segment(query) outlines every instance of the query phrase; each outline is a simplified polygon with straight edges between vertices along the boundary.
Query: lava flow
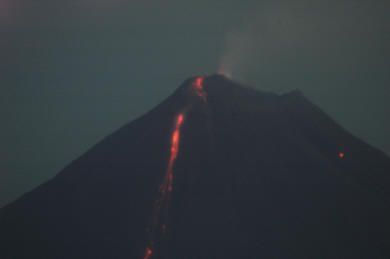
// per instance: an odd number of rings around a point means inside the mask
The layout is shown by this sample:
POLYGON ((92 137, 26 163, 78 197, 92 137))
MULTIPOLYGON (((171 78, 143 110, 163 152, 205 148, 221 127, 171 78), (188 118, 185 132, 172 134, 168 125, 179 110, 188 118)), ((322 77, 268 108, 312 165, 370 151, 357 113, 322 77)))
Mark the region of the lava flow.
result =
POLYGON ((151 257, 153 253, 151 248, 149 247, 147 247, 145 253, 144 259, 148 259, 151 258, 151 257))
POLYGON ((172 189, 173 179, 173 169, 178 153, 179 149, 180 137, 180 133, 181 127, 184 121, 184 112, 180 113, 179 113, 176 117, 174 130, 171 136, 171 143, 170 154, 167 171, 163 184, 160 187, 160 193, 163 195, 171 193, 172 189))
POLYGON ((150 241, 149 246, 145 249, 144 259, 148 259, 152 257, 153 251, 153 247, 157 240, 165 233, 166 225, 165 219, 166 213, 162 213, 168 209, 170 197, 173 187, 173 169, 179 150, 180 136, 180 132, 182 125, 184 121, 184 112, 181 112, 176 116, 174 125, 174 129, 171 135, 170 153, 167 170, 163 181, 159 189, 159 196, 155 204, 153 217, 153 221, 152 225, 149 230, 150 232, 150 241))
POLYGON ((195 88, 196 93, 202 100, 206 101, 206 94, 203 87, 204 83, 204 77, 197 77, 194 82, 193 84, 194 90, 195 88))
MULTIPOLYGON (((173 171, 176 160, 178 156, 180 144, 181 130, 186 115, 185 111, 181 112, 175 117, 173 130, 171 134, 170 147, 170 154, 166 173, 162 183, 159 189, 159 196, 155 203, 152 223, 149 229, 149 243, 145 250, 144 259, 149 259, 156 253, 155 249, 156 245, 162 245, 157 243, 165 234, 167 225, 166 220, 170 199, 173 188, 173 171)), ((206 93, 204 92, 203 85, 204 77, 197 77, 193 82, 192 86, 198 96, 204 101, 206 101, 206 93)), ((189 109, 190 105, 187 106, 185 110, 189 109)))

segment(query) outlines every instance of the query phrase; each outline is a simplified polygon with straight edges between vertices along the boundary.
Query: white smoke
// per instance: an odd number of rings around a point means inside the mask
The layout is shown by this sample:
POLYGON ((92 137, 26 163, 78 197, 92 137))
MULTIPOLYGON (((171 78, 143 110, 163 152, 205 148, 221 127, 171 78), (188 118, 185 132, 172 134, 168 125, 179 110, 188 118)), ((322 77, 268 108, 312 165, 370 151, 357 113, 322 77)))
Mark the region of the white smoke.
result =
MULTIPOLYGON (((219 72, 243 79, 255 73, 262 73, 264 68, 268 68, 269 73, 279 73, 289 69, 295 64, 303 64, 307 66, 321 66, 325 63, 333 63, 337 60, 343 60, 345 66, 353 59, 358 59, 365 50, 373 48, 383 38, 382 33, 389 29, 388 20, 383 4, 379 2, 345 0, 333 1, 335 2, 301 0, 297 1, 275 0, 256 7, 255 11, 244 19, 239 26, 226 34, 226 39, 219 65, 219 72)), ((303 76, 307 71, 296 71, 303 76)))
POLYGON ((254 45, 255 39, 254 41, 253 33, 249 27, 243 30, 234 30, 228 33, 226 37, 226 44, 224 52, 221 58, 220 63, 218 70, 219 73, 232 77, 234 72, 236 74, 240 74, 245 71, 246 63, 250 60, 250 55, 253 51, 254 45))
POLYGON ((267 59, 273 56, 275 57, 287 49, 293 46, 298 36, 297 25, 289 9, 285 6, 280 6, 274 5, 263 5, 260 10, 249 16, 250 18, 243 22, 241 27, 233 29, 231 32, 227 33, 224 50, 219 65, 219 72, 225 74, 236 77, 243 77, 254 60, 260 60, 267 63, 267 59))

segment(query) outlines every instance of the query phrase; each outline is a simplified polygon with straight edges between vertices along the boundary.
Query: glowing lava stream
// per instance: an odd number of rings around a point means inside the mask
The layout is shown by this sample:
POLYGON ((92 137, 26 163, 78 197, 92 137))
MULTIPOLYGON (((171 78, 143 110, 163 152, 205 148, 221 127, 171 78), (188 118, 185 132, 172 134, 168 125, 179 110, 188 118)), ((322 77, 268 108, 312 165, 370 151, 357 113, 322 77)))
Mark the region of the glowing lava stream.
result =
POLYGON ((171 145, 170 154, 167 171, 166 176, 163 183, 160 187, 160 193, 163 195, 170 194, 172 190, 173 178, 173 169, 178 153, 179 149, 180 137, 180 133, 181 127, 184 121, 184 112, 177 114, 175 121, 175 127, 173 132, 171 136, 171 145))
POLYGON ((206 97, 207 97, 203 87, 204 77, 197 77, 194 82, 193 85, 193 86, 195 90, 197 95, 202 98, 203 101, 206 101, 206 97))
MULTIPOLYGON (((171 195, 173 188, 173 170, 179 151, 181 133, 181 129, 185 118, 186 112, 182 111, 175 117, 173 130, 171 135, 170 146, 170 154, 166 173, 162 183, 159 189, 159 196, 156 201, 154 206, 153 221, 149 229, 149 242, 144 254, 144 259, 149 259, 157 252, 153 250, 156 246, 158 241, 164 236, 166 229, 166 219, 171 195)), ((203 88, 204 77, 196 77, 192 85, 193 89, 198 96, 204 101, 206 101, 206 94, 203 88)), ((188 108, 184 110, 188 110, 188 108)))

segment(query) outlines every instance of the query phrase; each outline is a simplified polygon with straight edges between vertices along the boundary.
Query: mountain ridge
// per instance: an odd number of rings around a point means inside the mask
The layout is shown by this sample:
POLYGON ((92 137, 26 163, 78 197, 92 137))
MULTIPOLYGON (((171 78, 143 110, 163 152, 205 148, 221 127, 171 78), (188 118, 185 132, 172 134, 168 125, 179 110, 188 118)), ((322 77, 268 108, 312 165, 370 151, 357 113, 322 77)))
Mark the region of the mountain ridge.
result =
MULTIPOLYGON (((164 237, 153 238, 153 256, 160 258, 257 258, 261 257, 294 258, 310 257, 331 259, 334 254, 344 258, 383 258, 390 255, 389 184, 390 161, 385 154, 351 135, 298 91, 280 95, 256 90, 239 84, 219 75, 191 77, 182 83, 176 91, 153 109, 109 135, 65 168, 54 178, 0 210, 0 256, 7 258, 142 258, 148 245, 150 222, 153 218, 153 208, 166 174, 177 117, 184 111, 185 118, 180 130, 180 146, 173 169, 172 192, 158 221, 166 222, 164 237)), ((161 234, 159 229, 153 236, 161 234)))

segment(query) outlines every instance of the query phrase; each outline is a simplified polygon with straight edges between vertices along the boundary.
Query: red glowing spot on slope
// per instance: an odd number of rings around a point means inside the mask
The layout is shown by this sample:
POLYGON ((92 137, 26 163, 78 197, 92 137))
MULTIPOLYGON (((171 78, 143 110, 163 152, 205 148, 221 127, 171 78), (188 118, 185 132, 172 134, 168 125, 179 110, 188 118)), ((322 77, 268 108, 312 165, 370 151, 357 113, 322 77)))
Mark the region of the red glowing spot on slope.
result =
POLYGON ((339 152, 338 156, 339 156, 340 159, 343 159, 345 157, 345 153, 343 152, 339 152))
POLYGON ((150 259, 153 253, 152 249, 149 247, 147 247, 145 251, 144 259, 150 259))
POLYGON ((202 77, 197 77, 195 80, 195 85, 199 90, 203 90, 203 86, 204 78, 202 77))
POLYGON ((196 77, 194 81, 193 86, 196 92, 196 94, 204 100, 206 100, 206 94, 204 90, 204 77, 196 77))
POLYGON ((176 127, 181 127, 182 123, 183 125, 184 119, 184 115, 185 114, 181 113, 177 116, 176 123, 176 127))

